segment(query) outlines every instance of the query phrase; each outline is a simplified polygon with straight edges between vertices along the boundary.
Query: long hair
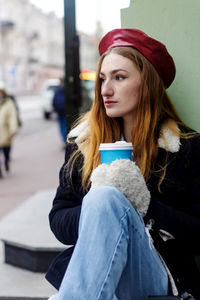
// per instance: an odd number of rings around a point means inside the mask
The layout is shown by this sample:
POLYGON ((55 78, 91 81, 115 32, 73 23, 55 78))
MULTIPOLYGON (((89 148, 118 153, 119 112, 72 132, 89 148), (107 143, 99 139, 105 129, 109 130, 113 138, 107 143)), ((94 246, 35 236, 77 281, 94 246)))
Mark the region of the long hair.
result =
MULTIPOLYGON (((120 138, 123 133, 123 124, 121 118, 112 118, 107 116, 101 94, 101 82, 99 75, 104 57, 112 52, 127 58, 134 64, 139 71, 141 76, 141 84, 139 94, 139 103, 138 103, 136 120, 134 122, 132 133, 132 142, 134 149, 134 154, 135 160, 141 171, 145 179, 147 180, 151 172, 152 167, 156 157, 158 145, 157 144, 162 125, 170 120, 174 120, 177 125, 185 126, 177 114, 174 107, 167 94, 162 80, 150 62, 141 54, 136 49, 129 47, 117 47, 109 50, 101 56, 98 67, 97 72, 95 88, 95 99, 87 118, 90 126, 90 132, 89 143, 87 140, 87 152, 86 150, 82 172, 82 184, 84 188, 88 188, 90 184, 90 176, 92 172, 100 163, 99 145, 102 143, 114 142, 121 139, 120 138)), ((172 129, 178 136, 178 130, 172 129)))

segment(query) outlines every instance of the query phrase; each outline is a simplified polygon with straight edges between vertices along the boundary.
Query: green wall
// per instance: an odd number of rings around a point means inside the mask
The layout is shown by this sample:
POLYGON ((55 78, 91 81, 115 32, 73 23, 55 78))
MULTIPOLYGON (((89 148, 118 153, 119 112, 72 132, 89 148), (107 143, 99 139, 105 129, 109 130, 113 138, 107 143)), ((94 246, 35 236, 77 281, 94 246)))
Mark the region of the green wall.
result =
POLYGON ((175 80, 168 90, 168 93, 175 105, 177 111, 184 122, 194 129, 200 132, 200 32, 200 0, 130 0, 130 7, 121 10, 121 24, 123 28, 129 27, 141 29, 148 34, 164 43, 175 61, 177 71, 175 80))

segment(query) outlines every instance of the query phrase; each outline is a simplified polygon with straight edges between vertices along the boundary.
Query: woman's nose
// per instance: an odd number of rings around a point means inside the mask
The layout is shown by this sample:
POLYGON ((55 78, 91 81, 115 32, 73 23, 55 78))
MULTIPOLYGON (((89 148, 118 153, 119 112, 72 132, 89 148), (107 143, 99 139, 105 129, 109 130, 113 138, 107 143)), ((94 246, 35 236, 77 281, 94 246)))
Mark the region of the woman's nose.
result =
POLYGON ((101 92, 102 96, 105 96, 103 97, 113 95, 114 89, 113 91, 112 83, 109 81, 104 81, 102 84, 101 88, 101 92))

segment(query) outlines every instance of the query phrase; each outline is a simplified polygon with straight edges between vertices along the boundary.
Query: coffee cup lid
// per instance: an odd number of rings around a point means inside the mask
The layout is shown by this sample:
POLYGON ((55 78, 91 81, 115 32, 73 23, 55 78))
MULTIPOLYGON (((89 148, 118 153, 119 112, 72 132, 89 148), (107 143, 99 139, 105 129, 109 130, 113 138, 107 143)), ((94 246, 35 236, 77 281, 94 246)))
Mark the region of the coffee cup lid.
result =
POLYGON ((101 143, 99 149, 100 150, 133 150, 133 148, 132 143, 130 143, 123 141, 118 141, 114 143, 101 143))

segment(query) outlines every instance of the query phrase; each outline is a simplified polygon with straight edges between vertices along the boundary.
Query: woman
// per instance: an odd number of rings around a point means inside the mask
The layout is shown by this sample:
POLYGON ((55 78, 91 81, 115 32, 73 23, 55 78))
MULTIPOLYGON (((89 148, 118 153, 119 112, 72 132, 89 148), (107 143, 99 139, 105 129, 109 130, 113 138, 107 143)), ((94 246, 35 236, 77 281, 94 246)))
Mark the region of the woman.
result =
MULTIPOLYGON (((13 102, 8 96, 6 91, 2 84, 0 87, 0 150, 3 152, 4 156, 4 160, 5 170, 8 172, 10 169, 10 154, 13 137, 14 137, 18 130, 18 126, 17 111, 15 106, 13 102)), ((1 168, 1 164, 0 167, 0 177, 3 177, 1 168)))
POLYGON ((59 299, 143 299, 148 299, 148 295, 159 295, 176 294, 172 274, 180 293, 185 290, 200 298, 199 288, 200 276, 194 258, 200 251, 198 240, 200 229, 200 193, 199 189, 200 175, 200 136, 188 128, 179 118, 166 92, 175 77, 175 65, 164 45, 137 29, 116 29, 108 33, 100 42, 99 49, 101 56, 97 72, 94 103, 89 113, 84 116, 69 134, 66 149, 65 162, 60 172, 60 181, 50 214, 50 226, 55 235, 62 243, 73 246, 60 255, 52 265, 46 277, 59 291, 59 299), (135 162, 128 166, 126 160, 115 161, 109 166, 101 165, 99 150, 100 143, 114 142, 120 140, 132 142, 135 162), (120 184, 121 180, 128 183, 132 200, 124 194, 120 184), (154 246, 149 233, 150 232, 154 241, 154 246), (118 176, 120 180, 115 180, 118 176))

